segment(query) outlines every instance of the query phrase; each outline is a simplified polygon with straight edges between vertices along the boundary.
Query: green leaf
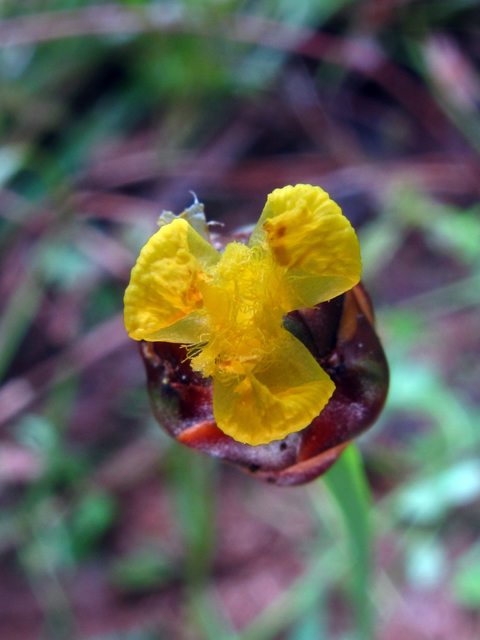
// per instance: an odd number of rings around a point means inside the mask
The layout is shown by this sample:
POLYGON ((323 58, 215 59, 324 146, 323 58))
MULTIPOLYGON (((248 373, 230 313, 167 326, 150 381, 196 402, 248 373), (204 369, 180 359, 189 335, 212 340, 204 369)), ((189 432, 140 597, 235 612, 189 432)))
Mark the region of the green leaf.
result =
POLYGON ((187 554, 185 574, 188 582, 192 587, 203 584, 207 579, 210 570, 215 536, 216 472, 217 468, 214 461, 207 458, 182 446, 177 446, 172 449, 169 469, 174 486, 174 492, 177 512, 185 542, 187 554))
POLYGON ((407 550, 406 557, 406 567, 405 565, 406 576, 411 585, 418 589, 432 589, 439 586, 445 577, 447 569, 447 560, 444 548, 437 539, 431 536, 420 536, 419 539, 414 541, 407 550))
POLYGON ((288 640, 311 640, 314 638, 322 638, 326 637, 326 626, 325 624, 323 606, 318 612, 318 605, 316 608, 309 611, 294 625, 288 638, 288 640))
POLYGON ((412 522, 418 525, 430 525, 445 517, 451 509, 467 505, 480 497, 480 461, 476 459, 468 459, 457 463, 428 478, 423 479, 404 488, 399 493, 396 501, 395 508, 397 515, 400 519, 412 522))
POLYGON ((164 554, 158 550, 148 549, 143 549, 130 556, 119 559, 113 564, 112 571, 112 579, 116 587, 123 591, 132 593, 145 591, 151 589, 158 588, 169 582, 175 574, 175 569, 170 559, 164 554))
POLYGON ((462 605, 468 608, 480 608, 480 558, 475 563, 462 566, 453 578, 452 586, 454 598, 462 605))
POLYGON ((78 557, 82 557, 88 554, 104 533, 109 529, 112 524, 116 514, 116 504, 114 498, 106 493, 97 492, 87 495, 81 501, 74 512, 70 528, 75 552, 78 557))
POLYGON ((0 186, 4 186, 13 175, 20 169, 26 154, 26 147, 21 145, 12 145, 8 146, 0 147, 0 186))

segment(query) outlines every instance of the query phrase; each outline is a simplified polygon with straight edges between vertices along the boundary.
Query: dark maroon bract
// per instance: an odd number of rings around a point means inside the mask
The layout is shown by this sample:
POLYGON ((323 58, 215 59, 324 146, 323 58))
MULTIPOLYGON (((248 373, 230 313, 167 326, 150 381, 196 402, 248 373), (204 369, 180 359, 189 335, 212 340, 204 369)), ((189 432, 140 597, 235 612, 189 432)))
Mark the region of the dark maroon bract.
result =
POLYGON ((333 395, 321 413, 308 427, 281 440, 258 446, 243 444, 224 434, 215 423, 212 406, 212 381, 191 370, 185 347, 173 343, 157 342, 140 342, 140 351, 146 367, 149 393, 154 414, 160 425, 179 442, 230 463, 264 481, 284 486, 299 485, 313 480, 328 470, 341 454, 350 441, 372 426, 382 409, 387 395, 389 380, 388 366, 382 346, 375 330, 372 304, 363 286, 359 284, 345 294, 313 308, 293 312, 284 318, 285 327, 296 337, 302 341, 336 385, 333 395))

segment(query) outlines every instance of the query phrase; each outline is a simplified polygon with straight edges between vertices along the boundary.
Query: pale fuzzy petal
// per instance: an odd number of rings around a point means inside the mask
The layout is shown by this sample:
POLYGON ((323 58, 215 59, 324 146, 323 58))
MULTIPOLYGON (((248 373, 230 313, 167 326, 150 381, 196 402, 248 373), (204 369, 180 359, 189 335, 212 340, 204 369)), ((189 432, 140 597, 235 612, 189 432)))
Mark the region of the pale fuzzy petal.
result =
POLYGON ((145 335, 143 339, 154 342, 158 341, 178 343, 179 344, 196 344, 201 342, 210 334, 210 326, 208 316, 201 310, 193 310, 189 315, 166 327, 145 335))

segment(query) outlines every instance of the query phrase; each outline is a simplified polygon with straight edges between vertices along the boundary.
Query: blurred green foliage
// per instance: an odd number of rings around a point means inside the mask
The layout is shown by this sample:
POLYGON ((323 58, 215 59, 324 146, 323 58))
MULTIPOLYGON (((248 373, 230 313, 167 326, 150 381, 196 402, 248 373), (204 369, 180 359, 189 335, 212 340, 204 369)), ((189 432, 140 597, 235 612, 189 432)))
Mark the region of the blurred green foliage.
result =
MULTIPOLYGON (((7 463, 0 467, 0 553, 6 567, 26 580, 43 618, 39 637, 137 640, 175 637, 229 640, 353 638, 351 619, 332 632, 332 599, 349 595, 351 582, 373 580, 369 599, 378 625, 387 625, 396 602, 410 588, 419 596, 446 587, 455 606, 479 611, 480 405, 480 211, 478 203, 479 98, 478 5, 475 1, 382 3, 339 0, 163 1, 124 0, 115 4, 81 0, 3 1, 0 5, 0 305, 0 410, 4 441, 30 457, 24 477, 9 480, 7 463), (139 358, 121 331, 122 298, 129 270, 163 208, 184 207, 194 188, 211 213, 231 226, 255 219, 266 195, 286 173, 289 180, 317 181, 337 196, 360 231, 365 281, 376 303, 378 327, 387 351, 392 374, 389 401, 375 429, 360 441, 375 499, 370 513, 376 536, 396 543, 393 560, 369 560, 366 527, 355 492, 349 490, 347 457, 323 480, 295 494, 305 499, 314 532, 303 537, 294 551, 305 570, 238 632, 215 589, 232 567, 218 557, 222 526, 220 501, 227 483, 236 482, 241 500, 251 511, 256 489, 251 482, 167 441, 151 417, 139 358), (71 585, 95 564, 106 586, 125 599, 171 590, 177 594, 179 624, 173 629, 163 622, 93 635, 79 628, 71 585), (134 509, 151 481, 166 493, 172 512, 151 516, 160 529, 142 520, 134 509), (347 529, 326 488, 332 486, 352 521, 347 529), (358 561, 355 572, 345 551, 348 537, 358 561), (160 526, 174 520, 174 545, 160 526), (325 43, 313 54, 316 37, 325 43)), ((274 516, 263 515, 276 537, 284 535, 274 516)))

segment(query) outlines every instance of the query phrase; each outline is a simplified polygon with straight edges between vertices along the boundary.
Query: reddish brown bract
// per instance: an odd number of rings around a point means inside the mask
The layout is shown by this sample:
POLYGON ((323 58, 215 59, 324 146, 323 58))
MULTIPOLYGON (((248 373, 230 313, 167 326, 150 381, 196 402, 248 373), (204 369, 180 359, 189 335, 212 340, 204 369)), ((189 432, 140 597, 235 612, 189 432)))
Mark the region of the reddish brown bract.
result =
POLYGON ((334 463, 350 441, 372 426, 383 406, 387 395, 389 378, 388 367, 381 343, 375 331, 372 305, 364 288, 360 283, 345 294, 311 309, 292 312, 284 320, 286 328, 303 342, 336 384, 335 392, 321 413, 308 427, 281 440, 258 446, 243 444, 226 435, 215 425, 212 406, 212 381, 192 371, 184 347, 176 344, 157 342, 140 342, 140 350, 146 367, 149 391, 154 414, 161 426, 180 443, 231 463, 262 480, 284 486, 303 484, 321 475, 334 463))

